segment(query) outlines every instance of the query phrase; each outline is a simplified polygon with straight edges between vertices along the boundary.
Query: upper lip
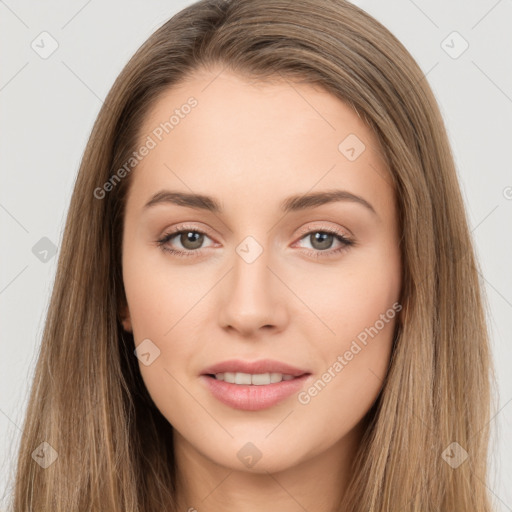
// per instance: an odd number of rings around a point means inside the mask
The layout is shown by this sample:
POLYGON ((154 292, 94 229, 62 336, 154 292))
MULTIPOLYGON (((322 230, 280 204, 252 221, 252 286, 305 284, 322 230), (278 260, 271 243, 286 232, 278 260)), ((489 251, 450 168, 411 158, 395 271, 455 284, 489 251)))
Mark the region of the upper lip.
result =
POLYGON ((232 359, 217 363, 206 368, 202 372, 203 375, 229 372, 236 372, 252 374, 277 373, 292 375, 292 376, 297 377, 310 372, 276 360, 266 359, 251 361, 246 361, 239 359, 232 359))

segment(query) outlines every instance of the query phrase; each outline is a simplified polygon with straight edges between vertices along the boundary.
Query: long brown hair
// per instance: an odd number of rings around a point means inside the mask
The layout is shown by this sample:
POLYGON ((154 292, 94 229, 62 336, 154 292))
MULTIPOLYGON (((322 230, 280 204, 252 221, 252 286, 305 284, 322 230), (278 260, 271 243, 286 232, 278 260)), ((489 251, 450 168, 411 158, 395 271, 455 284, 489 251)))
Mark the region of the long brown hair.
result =
POLYGON ((451 151, 438 105, 423 73, 405 48, 386 28, 362 10, 342 0, 203 0, 184 9, 159 28, 133 56, 113 85, 98 116, 84 154, 72 196, 59 256, 58 267, 24 424, 14 484, 13 505, 14 512, 80 510, 142 512, 175 510, 176 470, 173 455, 171 427, 153 403, 143 383, 134 351, 134 337, 122 329, 119 311, 125 303, 121 267, 121 239, 125 201, 131 175, 111 181, 135 150, 143 118, 162 92, 187 78, 195 70, 217 64, 240 74, 262 80, 276 77, 320 86, 351 106, 377 136, 393 180, 399 211, 403 268, 402 314, 384 387, 368 416, 368 425, 353 466, 353 479, 339 510, 354 512, 491 510, 487 489, 487 457, 493 371, 481 284, 451 151), (99 198, 98 189, 110 181, 112 189, 99 198))

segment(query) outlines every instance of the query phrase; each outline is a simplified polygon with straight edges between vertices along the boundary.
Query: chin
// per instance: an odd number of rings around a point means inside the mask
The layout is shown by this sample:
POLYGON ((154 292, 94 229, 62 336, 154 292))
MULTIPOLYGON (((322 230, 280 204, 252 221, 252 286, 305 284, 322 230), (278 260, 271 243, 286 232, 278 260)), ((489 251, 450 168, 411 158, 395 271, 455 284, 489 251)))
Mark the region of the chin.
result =
POLYGON ((275 473, 289 469, 301 463, 306 454, 296 452, 298 443, 290 442, 289 436, 287 444, 277 437, 272 441, 265 439, 265 435, 260 432, 259 437, 244 436, 231 439, 227 442, 216 442, 218 449, 212 452, 210 446, 202 453, 216 464, 237 471, 244 471, 248 473, 259 474, 275 473))

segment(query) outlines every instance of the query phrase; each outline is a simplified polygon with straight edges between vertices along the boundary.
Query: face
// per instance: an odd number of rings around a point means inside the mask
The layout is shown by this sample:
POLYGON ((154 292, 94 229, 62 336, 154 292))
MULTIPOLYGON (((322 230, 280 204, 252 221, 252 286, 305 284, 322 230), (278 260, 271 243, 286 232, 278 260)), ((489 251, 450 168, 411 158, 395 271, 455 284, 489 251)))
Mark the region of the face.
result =
POLYGON ((255 83, 229 72, 200 71, 159 98, 141 128, 138 147, 141 160, 132 173, 125 214, 122 261, 127 304, 123 327, 133 333, 141 374, 154 403, 174 428, 175 442, 211 463, 234 469, 255 472, 284 470, 328 453, 335 455, 362 425, 362 420, 378 396, 388 367, 395 325, 398 320, 401 273, 397 213, 391 179, 379 154, 378 141, 356 113, 340 100, 314 86, 284 82, 255 83))

